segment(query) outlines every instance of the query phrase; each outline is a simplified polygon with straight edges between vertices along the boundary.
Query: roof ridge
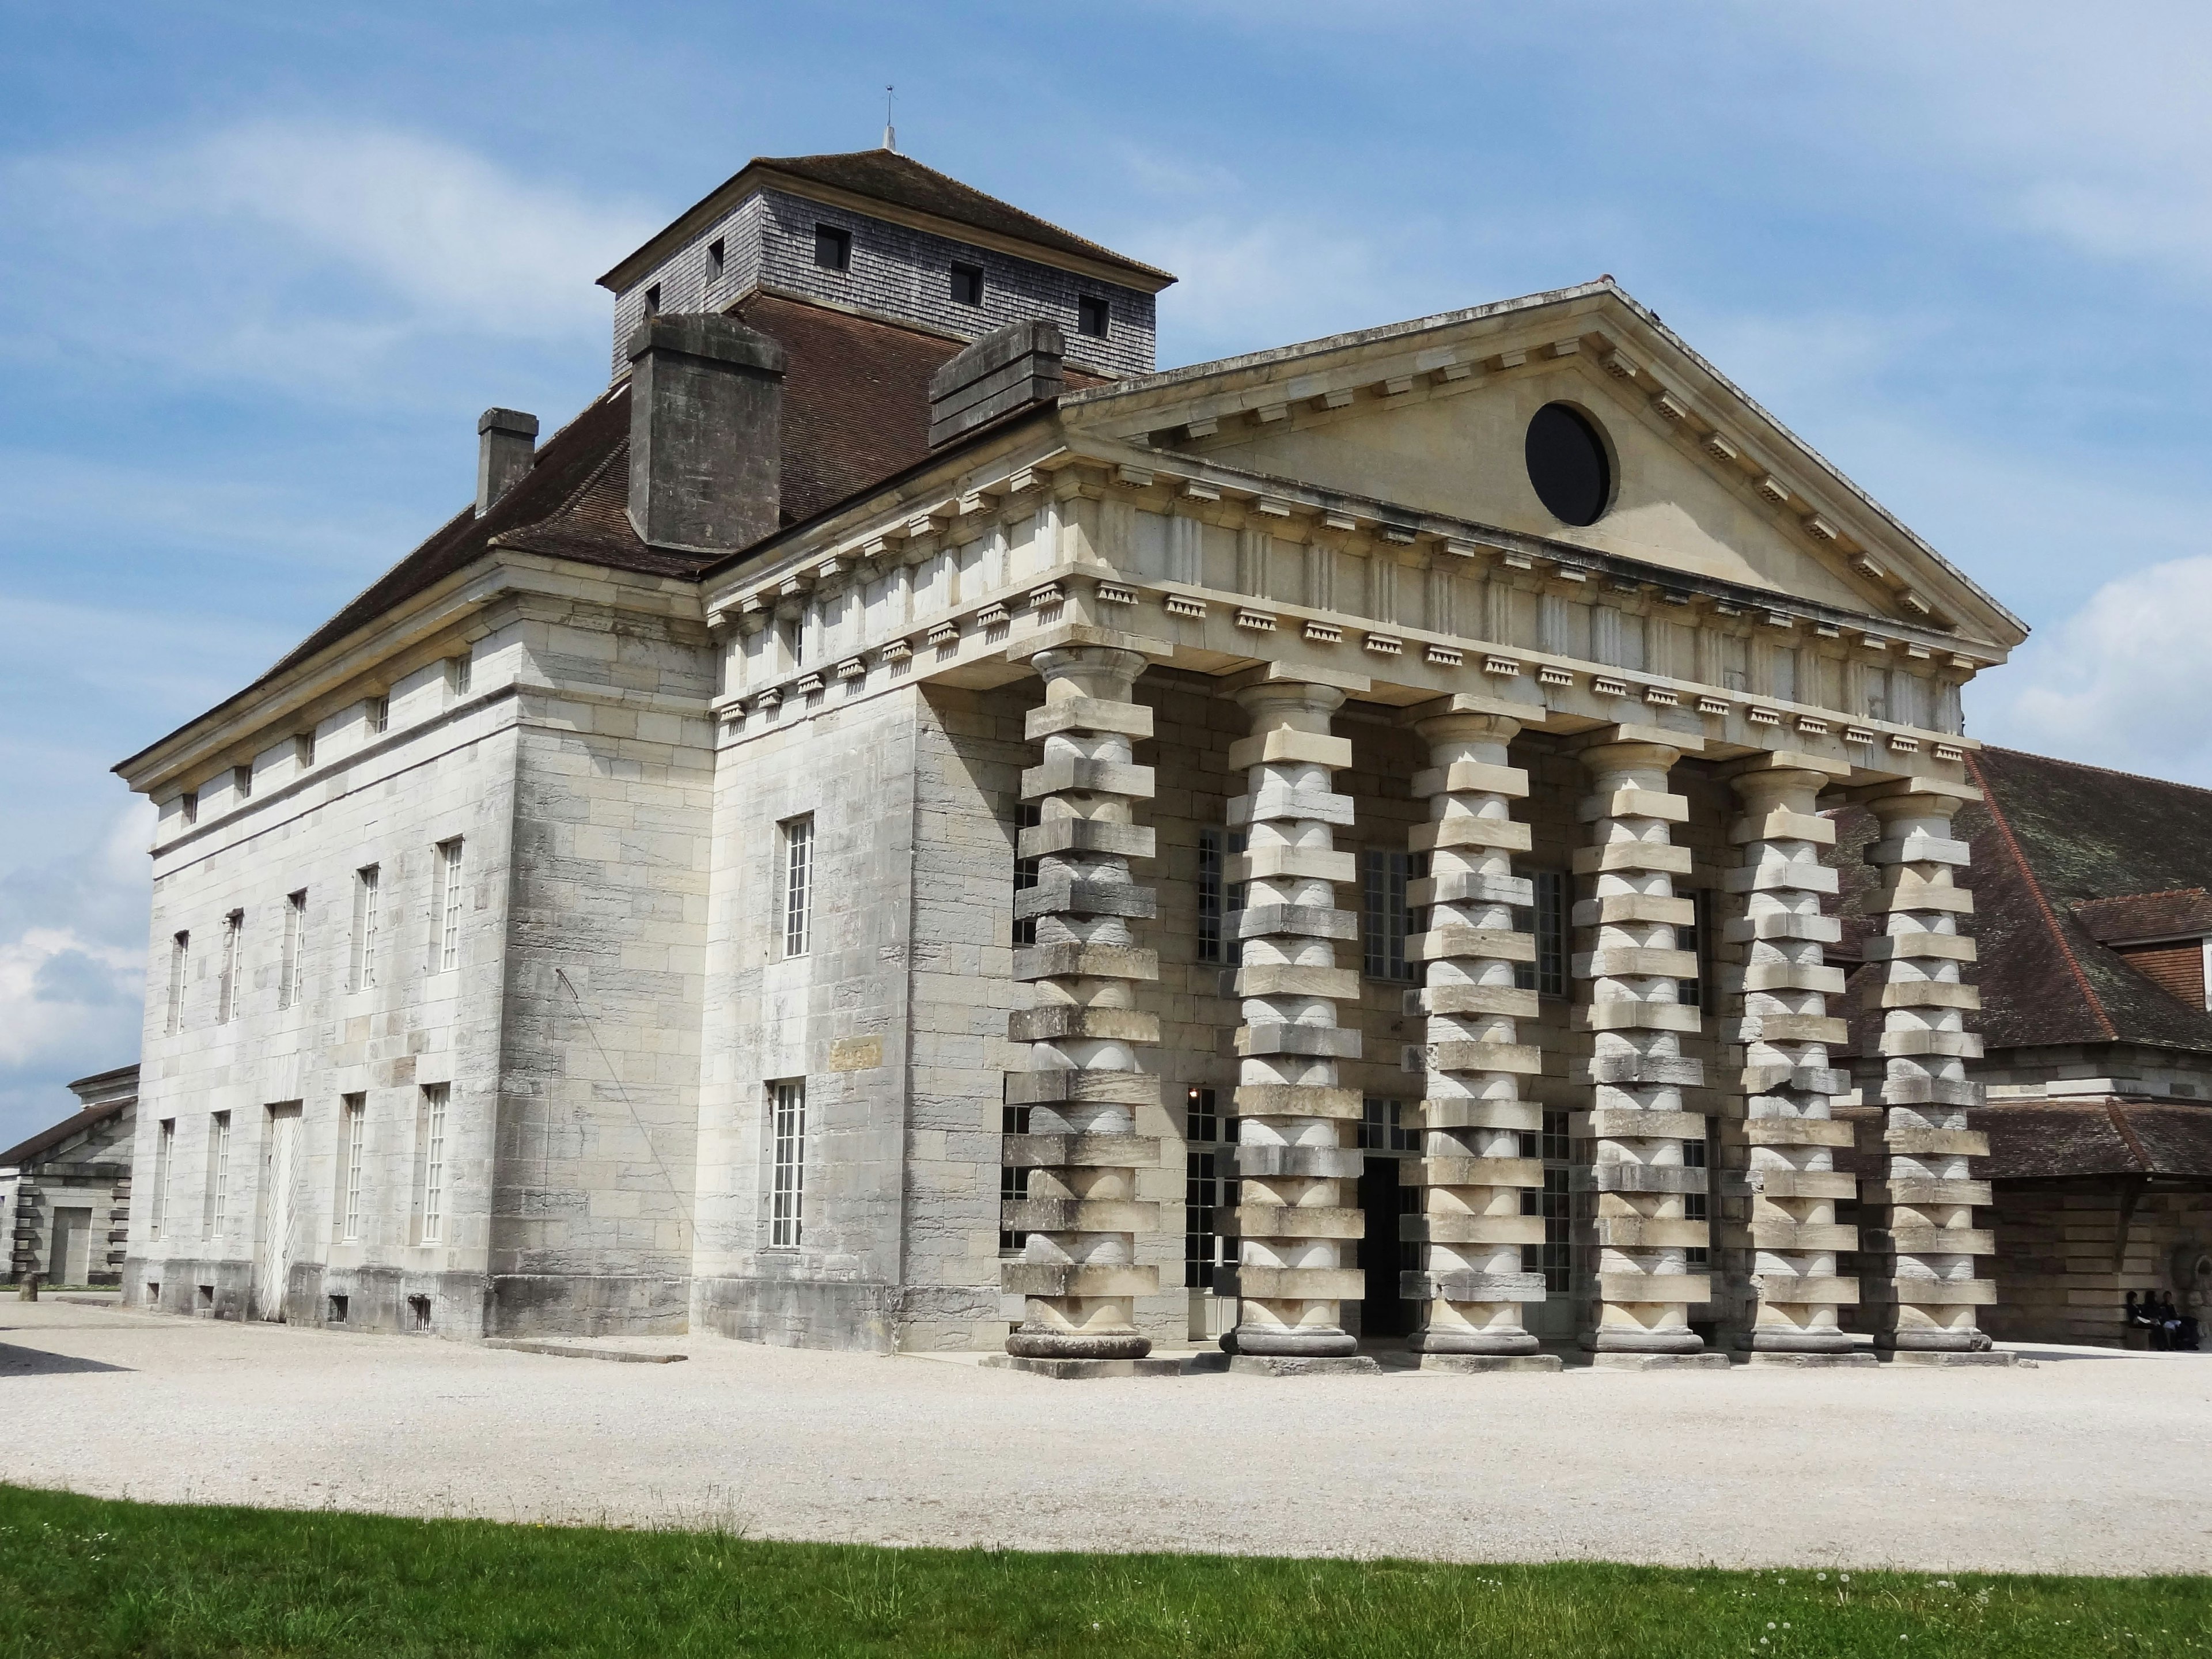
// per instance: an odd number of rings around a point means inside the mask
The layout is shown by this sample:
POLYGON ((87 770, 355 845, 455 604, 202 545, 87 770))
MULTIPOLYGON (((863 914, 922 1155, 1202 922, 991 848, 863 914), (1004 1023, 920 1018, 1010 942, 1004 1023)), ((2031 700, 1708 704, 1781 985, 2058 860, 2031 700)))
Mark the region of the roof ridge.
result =
POLYGON ((2078 899, 2069 902, 2069 908, 2077 909, 2087 904, 2120 902, 2194 892, 2203 893, 2208 890, 2201 884, 2186 886, 2078 899))
POLYGON ((1997 745, 1984 745, 1984 752, 2015 756, 2032 760, 2141 782, 2186 790, 2204 794, 2212 794, 2212 787, 2116 769, 2023 750, 2014 750, 1997 745))
POLYGON ((1984 804, 2007 852, 2021 874, 2062 957, 2108 1041, 2118 1041, 2117 1027, 2093 988, 2030 862, 2026 858, 1998 802, 1997 794, 1978 763, 1975 751, 1968 750, 1965 757, 1966 765, 1984 795, 1984 804))

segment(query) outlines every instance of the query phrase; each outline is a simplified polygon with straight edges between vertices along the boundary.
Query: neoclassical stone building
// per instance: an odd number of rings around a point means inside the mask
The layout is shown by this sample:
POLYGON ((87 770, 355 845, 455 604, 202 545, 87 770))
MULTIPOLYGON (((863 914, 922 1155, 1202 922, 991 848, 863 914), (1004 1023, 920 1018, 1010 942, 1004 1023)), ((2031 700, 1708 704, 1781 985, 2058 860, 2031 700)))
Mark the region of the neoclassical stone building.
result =
POLYGON ((1850 1357, 1846 1309, 1900 1356, 1974 1353, 1991 1290, 1976 1211, 1971 913, 1960 687, 2021 641, 2022 625, 1609 280, 1162 373, 1153 369, 1154 295, 1172 279, 884 150, 752 163, 616 268, 614 383, 541 447, 532 416, 495 409, 481 423, 477 498, 260 680, 118 769, 161 807, 127 1294, 145 1305, 465 1336, 690 1329, 815 1346, 983 1348, 1061 1374, 1158 1364, 1218 1340, 1259 1367, 1354 1364, 1385 1340, 1443 1367, 1850 1357), (1838 1169, 1844 1017, 1828 805, 1867 806, 1882 1154, 1870 1176, 1838 1169))

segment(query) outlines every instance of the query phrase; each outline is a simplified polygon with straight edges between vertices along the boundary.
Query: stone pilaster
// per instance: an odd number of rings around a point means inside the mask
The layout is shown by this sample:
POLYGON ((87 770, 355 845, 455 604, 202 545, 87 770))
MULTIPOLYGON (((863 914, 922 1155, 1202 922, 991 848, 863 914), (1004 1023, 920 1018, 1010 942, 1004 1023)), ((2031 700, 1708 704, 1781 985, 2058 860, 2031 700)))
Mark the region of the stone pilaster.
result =
POLYGON ((1883 1014, 1879 1048, 1884 1064, 1886 1178, 1868 1195, 1867 1246, 1874 1267, 1863 1278, 1863 1291, 1873 1310, 1876 1346, 1902 1358, 1975 1355, 1999 1361, 1976 1323, 1975 1308, 1995 1301, 1994 1280, 1976 1276, 1974 1257, 1993 1253, 1993 1234, 1976 1227, 1973 1206, 1991 1202, 1990 1183, 1972 1179, 1971 1158, 1988 1152, 1985 1137, 1966 1127, 1966 1111, 1981 1100, 1980 1086, 1966 1079, 1966 1062, 1981 1054, 1980 1039, 1966 1030, 1966 1014, 1979 1006, 1978 992, 1961 981, 1963 967, 1976 957, 1973 939, 1961 932, 1961 918, 1972 913, 1972 896, 1957 879, 1970 859, 1966 843, 1952 838, 1952 816, 1971 789, 1932 780, 1911 780, 1865 802, 1881 821, 1882 835, 1863 855, 1882 878, 1869 910, 1882 920, 1882 932, 1868 940, 1864 997, 1883 1014))
POLYGON ((1424 989, 1407 994, 1408 1012, 1425 1014, 1425 1088, 1416 1121, 1424 1136, 1422 1159, 1405 1170, 1423 1189, 1419 1213, 1401 1218, 1401 1237, 1421 1243, 1423 1268, 1402 1275, 1403 1294, 1426 1304, 1425 1322, 1407 1343, 1434 1370, 1557 1366, 1522 1324, 1522 1304, 1545 1299, 1543 1275, 1522 1270, 1522 1247, 1544 1241, 1541 1216, 1523 1214, 1522 1191, 1543 1186, 1542 1161, 1522 1157, 1521 1136, 1541 1131, 1541 1105, 1522 1098, 1521 1079, 1540 1072, 1540 1052, 1520 1042, 1517 1021, 1538 1014, 1537 992, 1516 987, 1516 965, 1534 961, 1534 938, 1516 927, 1515 912, 1532 906, 1531 882, 1513 873, 1513 854, 1530 850, 1530 827, 1512 818, 1513 804, 1528 795, 1528 774, 1508 764, 1508 745, 1525 723, 1543 718, 1543 709, 1462 693, 1421 707, 1412 722, 1429 747, 1429 769, 1414 775, 1413 793, 1429 802, 1430 821, 1413 829, 1411 849, 1430 855, 1430 874, 1409 888, 1410 902, 1430 908, 1428 930, 1412 943, 1412 954, 1426 963, 1424 989))
POLYGON ((1018 1365, 1071 1376, 1127 1369, 1150 1350, 1133 1322, 1133 1297, 1157 1290, 1158 1268, 1135 1262, 1135 1235, 1156 1230, 1158 1205, 1136 1200, 1137 1170, 1159 1164, 1159 1140, 1136 1133, 1139 1109, 1158 1103, 1158 1078, 1139 1071, 1138 1048, 1158 1042, 1158 1016, 1136 1007, 1136 987, 1158 978, 1157 953, 1137 945, 1132 924, 1156 914, 1153 890, 1133 882, 1130 860, 1153 856, 1154 831, 1132 823, 1132 802, 1152 796, 1152 769, 1132 764, 1133 742, 1152 732, 1152 711, 1132 702, 1133 684, 1147 659, 1103 630, 1060 630, 1071 641, 1034 652, 1030 659, 1046 683, 1046 701, 1027 715, 1026 735, 1042 747, 1042 763, 1022 774, 1022 799, 1038 803, 1041 823, 1020 833, 1019 854, 1038 860, 1037 884, 1017 896, 1017 915, 1036 918, 1036 945, 1015 951, 1014 978, 1036 987, 1036 1006, 1010 1016, 1009 1038, 1029 1045, 1028 1065, 1007 1077, 1007 1103, 1028 1108, 1028 1133, 1006 1137, 1006 1161, 1029 1168, 1024 1200, 1004 1206, 1004 1224, 1028 1233, 1023 1258, 1002 1268, 1002 1286, 1025 1297, 1026 1319, 1005 1346, 1018 1365))
POLYGON ((1580 751, 1595 792, 1580 804, 1577 818, 1591 826, 1591 844, 1575 852, 1575 873, 1592 878, 1592 896, 1576 906, 1575 925, 1592 947, 1572 957, 1572 974, 1589 983, 1588 1000, 1574 1010, 1575 1028, 1590 1033, 1592 1108, 1573 1127, 1595 1142, 1595 1163, 1577 1182, 1595 1194, 1595 1320, 1583 1341, 1603 1363, 1637 1364, 1705 1355, 1701 1338, 1689 1328, 1690 1309, 1710 1299, 1707 1275, 1690 1269, 1686 1253, 1709 1243, 1707 1223, 1687 1218, 1686 1196, 1707 1192, 1706 1170, 1686 1164, 1683 1143, 1705 1139, 1706 1120, 1686 1105, 1685 1091, 1704 1085, 1702 1063, 1682 1054, 1682 1036, 1699 1030, 1699 1011, 1678 1001, 1677 981, 1697 974, 1695 954, 1677 949, 1676 927, 1695 921, 1692 901, 1674 896, 1673 879, 1691 871, 1691 850, 1672 845, 1670 825, 1687 821, 1689 802, 1667 790, 1668 772, 1686 750, 1702 746, 1696 736, 1620 726, 1580 751))
POLYGON ((1230 821, 1247 828, 1247 852, 1231 860, 1227 879, 1245 884, 1245 907, 1238 917, 1242 956, 1234 986, 1242 1003, 1237 1145, 1240 1322, 1229 1341, 1237 1366, 1278 1370, 1370 1367, 1341 1323, 1340 1302, 1364 1295, 1364 1277, 1351 1258, 1364 1229, 1352 1189, 1364 1164, 1353 1130, 1362 1113, 1359 1091, 1339 1086, 1338 1060, 1360 1055, 1359 1031, 1338 1025, 1337 1002, 1359 998, 1358 970, 1336 967, 1334 941, 1356 938, 1356 916, 1336 906, 1336 884, 1356 878, 1352 855, 1334 850, 1333 830, 1352 823, 1352 799, 1332 790, 1334 771, 1351 764, 1350 742, 1330 733, 1331 715, 1365 679, 1269 664, 1237 678, 1230 690, 1252 719, 1252 734, 1231 746, 1230 765, 1246 775, 1247 792, 1230 803, 1230 821))
POLYGON ((1834 845, 1835 826, 1815 810, 1819 792, 1850 769, 1843 764, 1799 755, 1769 754, 1733 768, 1729 780, 1744 808, 1729 833, 1742 860, 1723 879, 1741 910, 1724 925, 1723 939, 1744 948, 1743 966, 1725 972, 1723 1040, 1741 1046, 1745 1116, 1720 1124, 1723 1194, 1745 1213, 1721 1223, 1721 1243, 1736 1345, 1757 1356, 1865 1359, 1839 1323, 1839 1307, 1858 1301, 1857 1279, 1838 1274, 1837 1254, 1857 1249, 1856 1229, 1837 1224, 1837 1203, 1856 1198, 1856 1177, 1835 1169, 1836 1149, 1852 1145, 1852 1126, 1832 1119, 1831 1097, 1849 1089, 1847 1075, 1829 1066, 1828 1044, 1848 1039, 1847 1021, 1828 1015, 1827 996, 1844 992, 1844 973, 1825 964, 1825 946, 1840 940, 1841 921, 1821 912, 1822 896, 1837 892, 1837 872, 1820 862, 1820 848, 1834 845))

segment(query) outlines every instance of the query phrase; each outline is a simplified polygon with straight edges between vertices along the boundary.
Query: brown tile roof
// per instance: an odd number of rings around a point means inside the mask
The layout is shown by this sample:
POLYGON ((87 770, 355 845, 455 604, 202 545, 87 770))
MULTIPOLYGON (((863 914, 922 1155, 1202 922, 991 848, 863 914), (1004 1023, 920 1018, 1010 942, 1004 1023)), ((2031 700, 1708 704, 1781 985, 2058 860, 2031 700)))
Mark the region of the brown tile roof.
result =
POLYGON ((2093 1100, 1990 1105, 1972 1109, 1967 1115, 1970 1127, 1990 1136, 1990 1152, 1975 1162, 1975 1175, 1983 1179, 2045 1179, 2090 1175, 2130 1175, 2212 1178, 2212 1105, 2154 1103, 2110 1097, 2093 1100))
POLYGON ((2212 897, 2203 887, 2191 887, 2101 899, 2078 901, 2071 908, 2092 937, 2105 944, 2212 935, 2212 897))
POLYGON ((811 182, 1121 269, 1147 291, 1175 282, 1173 276, 1066 230, 893 150, 876 149, 784 158, 756 157, 599 278, 601 285, 620 291, 661 256, 659 250, 696 231, 708 220, 725 213, 757 189, 774 183, 773 174, 811 182))
MULTIPOLYGON (((1967 976, 1981 987, 1984 1008, 1978 1023, 1989 1048, 2121 1042, 2212 1054, 2212 1015, 2169 994, 2099 940, 2094 906, 2212 887, 2212 791, 1991 747, 1969 756, 1969 768, 1988 799, 1960 810, 1955 832, 1972 848, 1967 880, 1975 891, 1978 964, 1967 976)), ((1872 812, 1856 807, 1838 814, 1838 843, 1832 854, 1841 878, 1840 908, 1847 925, 1840 960, 1851 960, 1872 923, 1863 908, 1876 878, 1861 855, 1880 831, 1872 812)), ((1858 1008, 1852 988, 1856 1051, 1870 1054, 1880 1018, 1858 1008)))

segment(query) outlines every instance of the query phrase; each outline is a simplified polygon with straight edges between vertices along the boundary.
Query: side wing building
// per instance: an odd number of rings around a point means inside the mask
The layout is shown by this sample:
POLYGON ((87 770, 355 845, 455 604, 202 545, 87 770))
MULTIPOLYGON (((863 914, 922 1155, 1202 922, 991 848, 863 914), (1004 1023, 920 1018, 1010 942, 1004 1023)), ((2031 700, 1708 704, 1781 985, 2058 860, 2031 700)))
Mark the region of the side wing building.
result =
POLYGON ((1960 689, 2022 640, 2022 625, 1609 280, 1162 373, 1153 366, 1154 296, 1173 279, 886 151, 753 162, 616 269, 613 382, 543 445, 529 415, 484 416, 477 498, 260 680, 118 769, 161 809, 125 1294, 148 1306, 459 1335, 707 1329, 750 1340, 869 1349, 989 1347, 1047 1370, 1123 1364, 1196 1340, 1269 1361, 1340 1360, 1388 1336, 1442 1364, 1522 1364, 1577 1344, 1607 1359, 1841 1352, 1856 1327, 1898 1352, 1976 1352, 1992 1287, 1977 1173, 1972 865, 1952 817, 1972 800, 1960 689), (1850 802, 1879 820, 1863 850, 1882 1150, 1871 1173, 1839 1167, 1846 1033, 1830 806, 1850 802))

